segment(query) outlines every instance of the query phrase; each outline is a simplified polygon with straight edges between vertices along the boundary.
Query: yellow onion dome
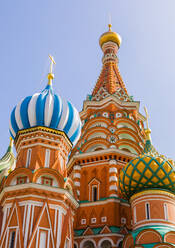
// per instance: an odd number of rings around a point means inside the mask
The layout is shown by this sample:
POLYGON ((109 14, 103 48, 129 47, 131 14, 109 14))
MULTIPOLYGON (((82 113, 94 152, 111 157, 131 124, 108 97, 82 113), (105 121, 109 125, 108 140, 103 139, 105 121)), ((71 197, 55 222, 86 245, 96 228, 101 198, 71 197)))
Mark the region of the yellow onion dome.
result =
POLYGON ((112 25, 111 24, 107 25, 109 26, 109 31, 102 34, 99 40, 99 43, 102 48, 103 44, 110 41, 116 43, 119 48, 121 44, 121 39, 120 35, 115 32, 112 31, 111 28, 112 25))
POLYGON ((174 162, 170 161, 164 156, 158 154, 155 149, 152 145, 150 140, 147 140, 145 145, 144 154, 132 160, 127 164, 125 166, 120 173, 119 179, 119 183, 121 191, 124 197, 128 199, 134 194, 141 191, 151 189, 160 189, 167 190, 171 192, 175 193, 175 173, 174 162))

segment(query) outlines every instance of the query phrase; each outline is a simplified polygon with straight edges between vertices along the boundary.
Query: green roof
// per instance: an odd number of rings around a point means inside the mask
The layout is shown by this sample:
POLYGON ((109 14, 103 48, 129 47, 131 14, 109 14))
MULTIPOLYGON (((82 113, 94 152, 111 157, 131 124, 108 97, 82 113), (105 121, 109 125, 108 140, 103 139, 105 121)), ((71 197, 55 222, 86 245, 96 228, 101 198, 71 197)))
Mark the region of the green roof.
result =
POLYGON ((15 157, 13 153, 13 145, 11 141, 10 144, 5 154, 0 160, 0 183, 2 179, 7 170, 11 169, 15 163, 15 157))
MULTIPOLYGON (((100 234, 101 230, 105 227, 103 226, 104 227, 95 228, 91 228, 92 232, 93 230, 94 235, 96 235, 100 234)), ((112 233, 118 233, 120 229, 119 227, 113 226, 109 226, 109 230, 110 229, 112 233)), ((75 236, 79 236, 83 235, 83 234, 86 229, 87 228, 84 229, 74 230, 75 234, 75 236)))

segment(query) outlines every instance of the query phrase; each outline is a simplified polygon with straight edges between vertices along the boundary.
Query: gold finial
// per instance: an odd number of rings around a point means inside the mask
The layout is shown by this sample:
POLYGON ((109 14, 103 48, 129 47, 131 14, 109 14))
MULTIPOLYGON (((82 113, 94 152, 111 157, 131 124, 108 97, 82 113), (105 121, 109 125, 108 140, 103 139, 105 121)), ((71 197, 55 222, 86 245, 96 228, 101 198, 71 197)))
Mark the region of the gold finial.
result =
POLYGON ((52 83, 52 81, 54 77, 53 70, 53 64, 57 64, 56 63, 54 60, 53 56, 49 55, 50 61, 51 59, 50 66, 50 71, 48 75, 48 81, 49 79, 48 84, 51 85, 52 83))
POLYGON ((108 24, 109 30, 110 33, 112 31, 111 26, 112 28, 112 24, 108 24))
POLYGON ((151 142, 151 135, 150 137, 151 132, 151 128, 150 130, 149 127, 148 121, 149 117, 148 112, 146 107, 144 105, 144 108, 146 116, 146 130, 145 131, 146 135, 146 139, 150 140, 151 142))
POLYGON ((10 138, 10 142, 9 146, 12 147, 13 147, 13 140, 11 136, 10 138))

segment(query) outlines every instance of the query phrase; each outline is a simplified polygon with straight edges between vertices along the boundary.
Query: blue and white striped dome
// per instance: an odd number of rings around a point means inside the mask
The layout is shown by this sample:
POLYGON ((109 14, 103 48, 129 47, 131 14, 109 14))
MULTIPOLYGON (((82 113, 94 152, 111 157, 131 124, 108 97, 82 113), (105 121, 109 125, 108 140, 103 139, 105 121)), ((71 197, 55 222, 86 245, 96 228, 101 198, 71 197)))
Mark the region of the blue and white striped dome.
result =
POLYGON ((37 126, 43 126, 59 130, 64 131, 74 146, 76 144, 80 136, 81 132, 81 122, 79 114, 75 107, 68 101, 61 99, 59 95, 54 94, 53 91, 52 86, 48 84, 44 90, 40 93, 36 93, 32 96, 29 96, 23 99, 16 105, 11 114, 10 123, 10 134, 14 140, 18 131, 21 130, 37 126))

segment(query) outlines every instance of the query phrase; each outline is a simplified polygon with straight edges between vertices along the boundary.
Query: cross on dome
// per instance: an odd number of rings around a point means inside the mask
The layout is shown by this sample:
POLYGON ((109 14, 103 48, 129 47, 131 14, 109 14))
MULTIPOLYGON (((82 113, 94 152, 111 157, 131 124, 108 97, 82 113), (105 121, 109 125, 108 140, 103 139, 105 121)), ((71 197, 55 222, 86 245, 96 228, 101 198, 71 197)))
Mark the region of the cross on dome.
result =
POLYGON ((54 79, 53 68, 53 64, 57 64, 56 63, 53 57, 54 56, 49 55, 50 61, 50 71, 48 75, 48 85, 52 85, 52 80, 54 79))
POLYGON ((54 56, 49 55, 50 61, 51 59, 50 64, 50 73, 52 73, 53 69, 53 64, 57 64, 56 63, 53 57, 54 56))

